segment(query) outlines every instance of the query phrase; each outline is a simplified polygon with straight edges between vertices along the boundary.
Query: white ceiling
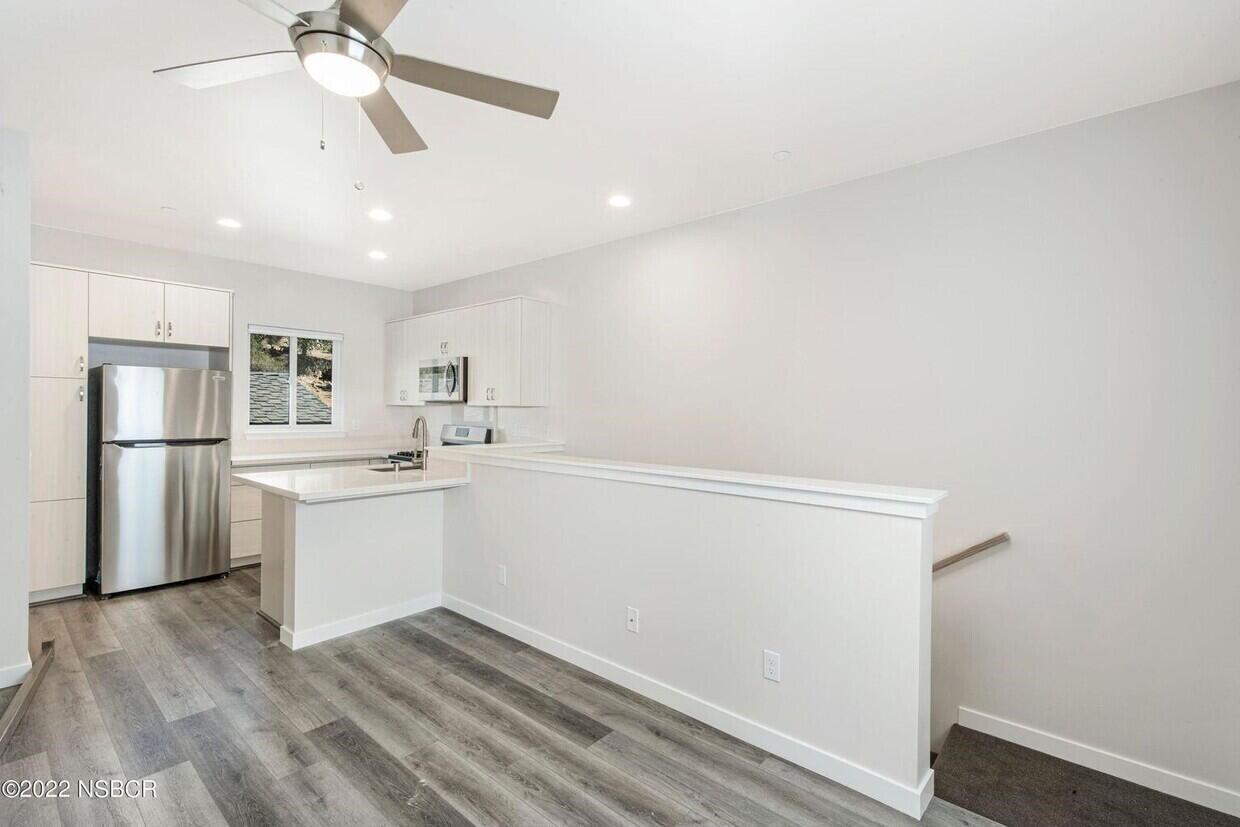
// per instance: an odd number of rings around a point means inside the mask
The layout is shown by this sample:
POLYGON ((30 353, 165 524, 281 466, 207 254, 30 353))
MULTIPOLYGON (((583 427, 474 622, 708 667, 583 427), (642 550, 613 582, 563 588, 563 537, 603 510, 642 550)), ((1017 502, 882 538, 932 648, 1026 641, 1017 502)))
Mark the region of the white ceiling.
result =
POLYGON ((560 107, 548 122, 391 81, 389 85, 431 148, 428 152, 391 157, 366 122, 358 144, 357 103, 326 95, 327 151, 319 150, 319 88, 301 71, 197 92, 154 77, 150 70, 167 65, 287 47, 284 30, 234 0, 0 0, 6 39, 0 53, 0 124, 32 133, 35 222, 91 233, 410 289, 519 263, 995 142, 1240 78, 1240 6, 1233 0, 866 0, 623 0, 411 0, 386 35, 396 50, 561 90, 560 107), (391 225, 375 225, 363 213, 378 204, 396 214, 391 225), (609 208, 605 199, 620 190, 634 198, 627 212, 609 208), (220 215, 245 222, 238 232, 215 226, 220 215), (366 257, 376 247, 390 254, 382 263, 366 257), (777 149, 793 152, 788 162, 771 159, 777 149))

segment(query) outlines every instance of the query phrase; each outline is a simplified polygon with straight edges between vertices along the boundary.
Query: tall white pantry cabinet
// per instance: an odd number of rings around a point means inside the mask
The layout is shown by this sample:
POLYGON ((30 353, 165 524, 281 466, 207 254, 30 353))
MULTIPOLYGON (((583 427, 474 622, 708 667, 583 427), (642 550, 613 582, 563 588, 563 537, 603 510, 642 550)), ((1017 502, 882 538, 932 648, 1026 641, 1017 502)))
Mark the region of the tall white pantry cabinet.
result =
POLYGON ((227 348, 231 339, 231 292, 36 264, 30 269, 30 488, 29 495, 30 591, 32 600, 49 599, 79 593, 85 581, 87 450, 87 376, 90 338, 142 343, 168 343, 227 348))

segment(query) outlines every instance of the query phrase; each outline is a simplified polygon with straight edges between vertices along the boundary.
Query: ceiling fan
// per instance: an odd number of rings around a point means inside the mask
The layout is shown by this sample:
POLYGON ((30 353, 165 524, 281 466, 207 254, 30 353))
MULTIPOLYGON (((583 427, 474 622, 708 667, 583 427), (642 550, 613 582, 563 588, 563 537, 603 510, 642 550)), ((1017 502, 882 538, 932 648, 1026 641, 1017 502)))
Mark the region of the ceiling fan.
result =
POLYGON ((338 0, 327 10, 293 13, 273 0, 239 0, 256 11, 286 28, 294 48, 156 69, 156 74, 197 90, 291 70, 301 66, 316 82, 334 93, 359 99, 360 105, 391 151, 398 154, 424 150, 428 147, 383 84, 389 77, 540 118, 551 118, 560 93, 393 52, 383 34, 407 0, 338 0))

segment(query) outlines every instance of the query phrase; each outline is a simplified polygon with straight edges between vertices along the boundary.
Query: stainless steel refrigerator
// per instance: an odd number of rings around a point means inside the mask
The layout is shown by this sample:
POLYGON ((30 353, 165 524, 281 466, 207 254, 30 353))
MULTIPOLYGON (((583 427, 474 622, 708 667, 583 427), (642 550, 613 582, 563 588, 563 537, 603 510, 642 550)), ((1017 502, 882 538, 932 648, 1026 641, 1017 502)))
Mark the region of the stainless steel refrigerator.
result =
POLYGON ((90 370, 90 416, 87 577, 103 595, 225 573, 230 567, 230 447, 232 374, 228 371, 105 365, 90 370))

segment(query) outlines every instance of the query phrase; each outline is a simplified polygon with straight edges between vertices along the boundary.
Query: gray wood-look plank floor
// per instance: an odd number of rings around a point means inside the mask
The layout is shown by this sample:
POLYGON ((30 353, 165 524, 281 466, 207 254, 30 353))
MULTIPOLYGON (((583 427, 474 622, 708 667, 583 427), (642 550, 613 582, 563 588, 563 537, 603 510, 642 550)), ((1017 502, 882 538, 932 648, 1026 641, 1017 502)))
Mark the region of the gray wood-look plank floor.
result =
MULTIPOLYGON (((0 758, 0 779, 154 780, 155 798, 93 798, 76 795, 40 801, 0 799, 0 825, 53 824, 209 825, 290 824, 327 825, 739 825, 911 825, 913 820, 686 716, 443 609, 428 612, 293 653, 278 644, 274 630, 257 616, 257 569, 218 579, 96 601, 89 598, 31 609, 31 644, 55 638, 57 655, 20 728, 0 758)), ((935 827, 981 827, 995 823, 936 799, 921 823, 935 827)))

